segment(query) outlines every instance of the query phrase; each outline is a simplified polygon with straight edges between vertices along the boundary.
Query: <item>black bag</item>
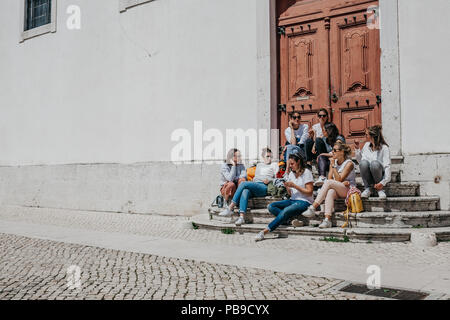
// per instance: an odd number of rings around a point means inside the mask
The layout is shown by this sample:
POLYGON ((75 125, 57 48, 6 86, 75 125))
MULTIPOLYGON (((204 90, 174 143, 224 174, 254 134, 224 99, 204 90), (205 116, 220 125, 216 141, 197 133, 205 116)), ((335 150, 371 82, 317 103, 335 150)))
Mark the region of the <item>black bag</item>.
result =
POLYGON ((218 195, 214 200, 211 205, 212 206, 217 206, 219 208, 223 208, 224 206, 224 199, 222 195, 218 195))

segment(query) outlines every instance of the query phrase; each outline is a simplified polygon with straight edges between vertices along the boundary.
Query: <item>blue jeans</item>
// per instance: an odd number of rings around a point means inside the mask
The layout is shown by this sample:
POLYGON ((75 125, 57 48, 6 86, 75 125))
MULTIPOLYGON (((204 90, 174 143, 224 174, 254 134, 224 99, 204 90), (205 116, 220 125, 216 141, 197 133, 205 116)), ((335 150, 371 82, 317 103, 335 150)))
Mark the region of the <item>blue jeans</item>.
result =
POLYGON ((306 152, 305 145, 303 144, 299 145, 295 145, 289 144, 286 146, 287 148, 285 152, 284 161, 286 164, 288 159, 289 161, 289 158, 290 154, 297 153, 300 155, 306 160, 306 152))
POLYGON ((267 195, 267 185, 262 182, 242 182, 236 191, 232 200, 235 204, 239 205, 239 209, 240 213, 246 213, 248 206, 248 200, 252 197, 263 197, 267 195))
POLYGON ((309 202, 302 200, 282 200, 284 201, 275 202, 269 205, 268 209, 270 213, 277 217, 269 224, 268 228, 271 232, 275 230, 278 226, 286 222, 291 218, 299 215, 305 211, 311 205, 309 202))

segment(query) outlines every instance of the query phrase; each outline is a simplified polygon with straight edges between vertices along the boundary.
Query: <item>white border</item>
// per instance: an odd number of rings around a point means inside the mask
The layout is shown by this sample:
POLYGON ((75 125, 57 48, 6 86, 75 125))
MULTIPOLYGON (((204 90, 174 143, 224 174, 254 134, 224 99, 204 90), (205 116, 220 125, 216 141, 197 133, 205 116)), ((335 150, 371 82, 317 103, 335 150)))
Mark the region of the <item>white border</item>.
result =
POLYGON ((141 4, 153 1, 155 0, 119 0, 119 12, 123 12, 127 11, 127 9, 132 7, 137 6, 141 4))
POLYGON ((19 42, 21 43, 28 39, 41 35, 48 33, 55 33, 57 24, 56 25, 57 9, 57 0, 51 0, 51 22, 48 24, 39 27, 24 31, 25 27, 25 19, 26 15, 25 8, 25 0, 20 1, 20 14, 21 18, 19 20, 21 21, 20 30, 20 38, 19 42))

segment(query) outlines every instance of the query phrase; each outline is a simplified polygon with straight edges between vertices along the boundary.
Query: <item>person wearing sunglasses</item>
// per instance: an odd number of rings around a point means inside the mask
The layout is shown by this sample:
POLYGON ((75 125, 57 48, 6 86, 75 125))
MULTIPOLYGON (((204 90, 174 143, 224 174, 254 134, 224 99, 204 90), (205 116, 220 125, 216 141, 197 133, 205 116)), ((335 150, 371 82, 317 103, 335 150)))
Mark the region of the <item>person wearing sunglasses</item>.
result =
POLYGON ((285 131, 285 136, 287 144, 284 149, 284 158, 285 164, 289 158, 290 154, 297 153, 301 155, 305 160, 306 158, 305 143, 309 136, 309 126, 306 124, 300 124, 301 116, 300 112, 296 111, 290 115, 289 127, 285 131))
POLYGON ((238 227, 246 222, 244 218, 247 211, 249 199, 253 197, 263 197, 267 196, 268 184, 275 179, 275 177, 279 169, 278 163, 276 162, 272 163, 272 151, 268 148, 264 148, 262 152, 263 163, 258 163, 256 169, 254 178, 252 182, 247 181, 240 184, 235 193, 229 207, 222 211, 218 216, 227 217, 232 215, 235 208, 239 206, 240 217, 234 222, 238 227))
POLYGON ((287 180, 284 184, 291 199, 271 203, 268 207, 269 212, 275 216, 275 219, 263 230, 259 232, 255 238, 255 241, 259 241, 264 240, 266 234, 273 231, 282 224, 286 223, 290 219, 301 214, 310 206, 313 201, 313 176, 311 171, 307 169, 303 157, 296 153, 294 153, 289 156, 288 165, 290 168, 290 172, 287 180))
POLYGON ((305 143, 306 159, 308 164, 311 164, 312 160, 316 159, 319 155, 323 153, 327 153, 326 147, 325 143, 323 139, 325 130, 325 126, 329 123, 329 115, 327 109, 321 108, 317 114, 320 123, 314 124, 309 132, 309 137, 305 143))
POLYGON ((366 136, 367 140, 361 151, 360 146, 360 141, 355 141, 356 150, 355 155, 360 167, 361 176, 363 180, 365 190, 361 194, 361 198, 369 198, 371 194, 371 187, 373 186, 377 190, 379 199, 386 199, 386 194, 383 189, 391 180, 391 160, 389 147, 384 138, 382 132, 382 125, 376 125, 366 129, 366 136))
POLYGON ((325 201, 325 219, 319 226, 319 228, 329 228, 333 225, 331 221, 334 210, 334 201, 338 198, 346 198, 348 192, 351 186, 356 186, 356 177, 355 166, 351 158, 352 149, 347 145, 339 141, 335 143, 332 152, 333 156, 331 156, 328 179, 320 190, 314 202, 302 215, 307 218, 312 218, 315 216, 317 208, 325 201))

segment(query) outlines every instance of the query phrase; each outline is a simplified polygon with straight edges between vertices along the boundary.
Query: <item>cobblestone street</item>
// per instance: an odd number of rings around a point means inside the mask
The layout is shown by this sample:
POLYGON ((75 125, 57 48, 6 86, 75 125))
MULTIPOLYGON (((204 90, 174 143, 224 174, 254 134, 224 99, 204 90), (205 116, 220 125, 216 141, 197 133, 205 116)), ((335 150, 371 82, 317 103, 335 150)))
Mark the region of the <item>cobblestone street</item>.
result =
POLYGON ((0 299, 251 299, 376 299, 376 297, 344 293, 336 290, 339 285, 349 282, 365 283, 367 278, 366 268, 374 263, 382 268, 383 286, 394 285, 400 288, 430 291, 441 299, 448 299, 449 285, 450 242, 442 242, 432 248, 419 248, 407 243, 366 243, 356 242, 340 243, 321 241, 305 236, 298 236, 254 242, 254 234, 225 234, 218 231, 196 230, 189 228, 189 218, 148 215, 139 215, 36 208, 0 207, 0 299), (80 288, 71 290, 68 286, 68 269, 72 266, 77 266, 81 269, 80 288))
MULTIPOLYGON (((327 290, 339 284, 340 280, 280 273, 256 269, 206 263, 111 250, 1 234, 0 291, 0 299, 154 299, 272 299, 356 299, 355 295, 340 293, 327 293, 327 290), (81 268, 81 287, 77 289, 69 289, 67 269, 73 264, 81 268)), ((359 299, 373 299, 359 295, 359 299)))

